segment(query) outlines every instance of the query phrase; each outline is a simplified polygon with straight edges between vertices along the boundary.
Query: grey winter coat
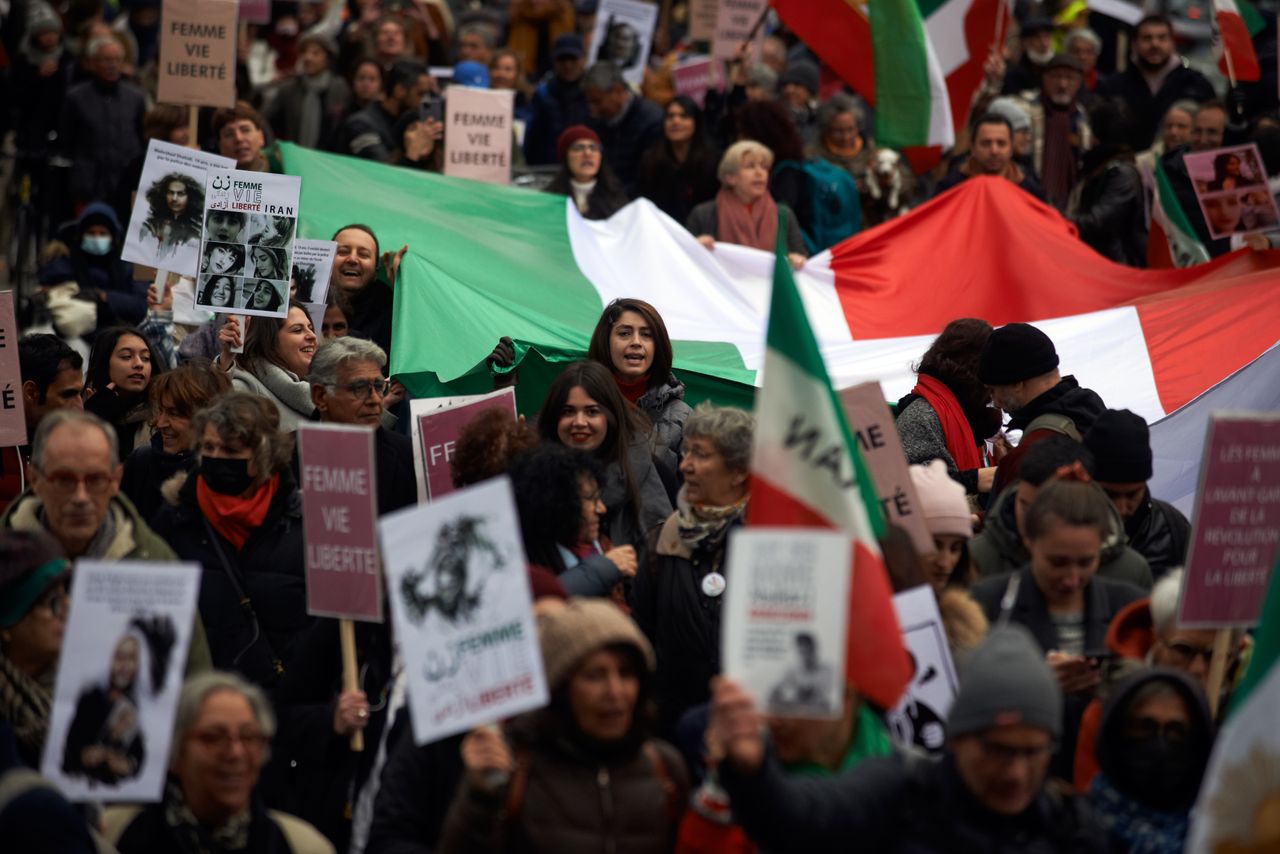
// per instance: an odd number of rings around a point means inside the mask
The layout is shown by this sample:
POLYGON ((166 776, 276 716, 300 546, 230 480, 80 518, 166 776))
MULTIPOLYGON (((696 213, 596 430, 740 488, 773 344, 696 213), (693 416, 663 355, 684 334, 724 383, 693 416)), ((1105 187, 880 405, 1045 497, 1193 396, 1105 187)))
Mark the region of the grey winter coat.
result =
POLYGON ((649 419, 653 426, 650 442, 654 455, 671 465, 673 471, 678 464, 683 435, 683 425, 693 410, 684 400, 684 385, 672 374, 663 385, 649 388, 635 404, 649 419))

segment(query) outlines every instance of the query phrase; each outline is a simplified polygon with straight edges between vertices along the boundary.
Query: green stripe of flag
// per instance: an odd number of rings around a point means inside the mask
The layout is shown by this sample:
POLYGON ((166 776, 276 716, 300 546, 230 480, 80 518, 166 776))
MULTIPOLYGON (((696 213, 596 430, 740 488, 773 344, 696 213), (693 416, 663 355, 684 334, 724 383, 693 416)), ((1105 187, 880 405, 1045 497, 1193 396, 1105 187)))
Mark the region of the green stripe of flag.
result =
POLYGON ((1178 200, 1161 162, 1157 159, 1154 174, 1158 206, 1163 212, 1167 236, 1176 251, 1173 252, 1175 265, 1182 266, 1209 261, 1208 251, 1199 240, 1178 200), (1184 257, 1190 260, 1187 264, 1181 262, 1184 257))
POLYGON ((1236 0, 1236 4, 1242 18, 1251 37, 1256 37, 1266 26, 1263 18, 1256 8, 1247 0, 1236 0))
POLYGON ((921 11, 913 0, 870 0, 869 5, 876 85, 876 104, 892 105, 892 109, 876 110, 876 136, 879 144, 896 148, 928 144, 933 101, 929 76, 928 52, 921 11))
POLYGON ((1254 689, 1271 671, 1280 657, 1280 551, 1274 563, 1266 597, 1258 625, 1254 634, 1254 643, 1248 666, 1233 694, 1230 707, 1231 714, 1243 706, 1254 689))

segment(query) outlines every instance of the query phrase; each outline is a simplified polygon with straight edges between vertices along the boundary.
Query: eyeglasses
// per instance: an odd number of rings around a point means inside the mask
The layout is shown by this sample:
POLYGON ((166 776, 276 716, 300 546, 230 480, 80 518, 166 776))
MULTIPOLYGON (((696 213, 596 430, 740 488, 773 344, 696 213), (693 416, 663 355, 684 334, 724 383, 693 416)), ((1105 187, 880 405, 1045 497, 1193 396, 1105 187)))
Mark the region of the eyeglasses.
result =
POLYGON ((1213 645, 1200 647, 1184 641, 1165 642, 1165 646, 1182 667, 1190 667, 1197 657, 1203 657, 1207 665, 1211 662, 1213 653, 1213 645))
POLYGON ((592 152, 597 153, 601 151, 601 145, 591 142, 578 142, 571 145, 568 150, 571 153, 575 153, 592 152))
POLYGON ((1161 722, 1149 717, 1131 717, 1126 720, 1123 728, 1124 736, 1134 740, 1150 740, 1159 734, 1166 743, 1179 744, 1186 743, 1190 738, 1190 728, 1187 724, 1180 721, 1161 722))
POLYGON ((199 730, 191 733, 190 737, 199 743, 203 747, 213 752, 224 753, 235 743, 242 744, 246 752, 255 754, 260 753, 265 749, 268 739, 261 731, 249 730, 233 733, 228 729, 213 729, 199 730))
POLYGON ((375 381, 364 380, 342 385, 334 386, 348 392, 356 397, 366 399, 375 394, 379 397, 384 397, 390 392, 392 381, 387 379, 375 381))
POLYGON ((66 470, 61 470, 47 473, 39 472, 41 476, 55 492, 64 495, 73 495, 82 483, 89 494, 98 495, 105 493, 116 482, 111 474, 97 473, 91 473, 83 476, 66 470))
POLYGON ((1030 764, 1047 758, 1057 748, 1052 742, 1046 745, 1029 747, 1017 747, 981 738, 979 743, 987 759, 1002 765, 1007 765, 1019 760, 1024 760, 1030 764))

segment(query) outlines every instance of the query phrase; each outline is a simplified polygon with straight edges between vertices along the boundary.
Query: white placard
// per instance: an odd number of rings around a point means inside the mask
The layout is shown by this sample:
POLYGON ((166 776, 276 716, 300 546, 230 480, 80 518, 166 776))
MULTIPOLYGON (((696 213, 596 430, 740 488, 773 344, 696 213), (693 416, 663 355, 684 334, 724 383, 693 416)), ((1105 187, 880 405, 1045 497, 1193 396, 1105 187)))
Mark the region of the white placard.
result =
POLYGON ((298 239, 294 241, 291 278, 297 285, 297 294, 295 298, 300 302, 311 305, 325 305, 331 280, 333 265, 336 256, 337 242, 329 240, 298 239))
POLYGON ((491 90, 455 85, 445 91, 445 156, 444 171, 446 175, 498 184, 509 184, 512 166, 514 93, 509 90, 491 90))
POLYGON ((896 594, 893 599, 905 643, 914 664, 912 678, 902 699, 887 717, 891 735, 898 744, 918 746, 930 752, 940 752, 945 744, 945 722, 958 688, 958 681, 936 597, 931 587, 921 586, 896 594))
POLYGON ((509 479, 501 477, 453 493, 437 502, 408 509, 381 518, 379 529, 395 633, 405 664, 415 742, 423 744, 546 705, 548 697, 518 519, 509 479))
POLYGON ((299 177, 237 170, 210 170, 208 174, 196 305, 214 312, 280 317, 287 317, 293 248, 296 229, 300 181, 299 177))
POLYGON ((70 801, 153 802, 161 799, 167 772, 174 717, 192 634, 201 569, 197 564, 125 562, 81 562, 75 567, 68 622, 64 637, 41 771, 70 801))
POLYGON ((659 11, 657 4, 635 0, 601 0, 595 20, 588 65, 601 61, 609 61, 617 66, 628 83, 638 87, 642 83, 659 11))
POLYGON ((722 670, 753 694, 766 714, 810 718, 835 718, 843 713, 851 544, 847 535, 825 529, 781 528, 750 528, 731 531, 726 579, 704 578, 701 582, 704 593, 722 585, 726 596, 722 637, 722 670))
POLYGON ((207 175, 210 169, 235 169, 234 159, 176 145, 153 138, 149 144, 121 254, 123 260, 192 276, 196 275, 199 265, 201 232, 204 215, 207 175))

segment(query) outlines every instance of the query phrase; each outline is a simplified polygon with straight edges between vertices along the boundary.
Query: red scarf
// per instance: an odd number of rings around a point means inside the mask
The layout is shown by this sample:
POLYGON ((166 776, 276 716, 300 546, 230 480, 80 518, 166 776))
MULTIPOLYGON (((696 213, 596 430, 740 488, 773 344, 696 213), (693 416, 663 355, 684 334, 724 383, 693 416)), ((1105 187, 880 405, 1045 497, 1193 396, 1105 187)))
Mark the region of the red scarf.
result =
POLYGON ((726 188, 720 190, 714 200, 717 219, 717 241, 749 246, 771 252, 775 251, 775 243, 778 226, 778 208, 772 196, 767 192, 749 206, 743 203, 734 191, 726 188))
POLYGON ((922 372, 912 392, 923 398, 933 409, 941 423, 947 450, 960 471, 981 468, 981 459, 971 427, 955 395, 943 382, 922 372))
POLYGON ((262 524, 279 484, 279 474, 275 474, 247 498, 221 494, 209 488, 202 477, 198 477, 196 488, 197 501, 203 515, 220 535, 233 544, 237 551, 241 550, 250 534, 262 524))
POLYGON ((635 380, 628 380, 615 372, 614 377, 620 391, 624 398, 634 405, 645 393, 648 389, 648 382, 649 378, 647 374, 635 380))

